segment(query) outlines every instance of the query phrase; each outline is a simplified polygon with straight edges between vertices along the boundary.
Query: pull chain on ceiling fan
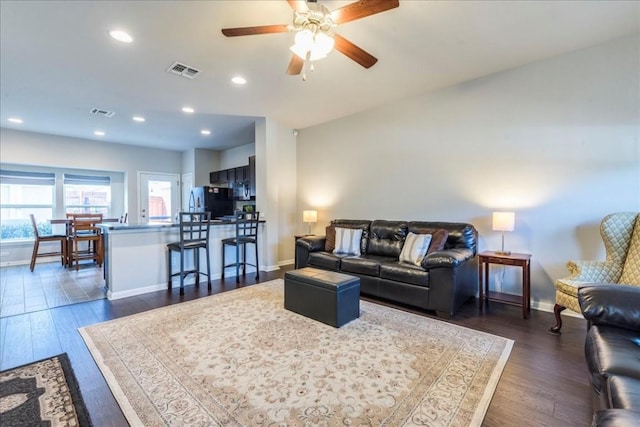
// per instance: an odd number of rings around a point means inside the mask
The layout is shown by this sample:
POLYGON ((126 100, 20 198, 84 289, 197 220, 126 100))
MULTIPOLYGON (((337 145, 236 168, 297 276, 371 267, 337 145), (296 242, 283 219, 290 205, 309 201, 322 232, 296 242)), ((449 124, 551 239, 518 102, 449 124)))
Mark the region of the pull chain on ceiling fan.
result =
POLYGON ((297 75, 301 73, 306 61, 309 65, 313 71, 312 61, 324 58, 331 50, 335 49, 364 67, 369 68, 377 62, 376 58, 354 44, 334 32, 336 26, 395 8, 399 6, 399 0, 361 0, 330 12, 325 6, 317 4, 316 0, 287 0, 294 12, 292 25, 272 25, 221 29, 222 33, 228 37, 289 32, 296 32, 294 45, 290 49, 293 53, 287 71, 288 75, 297 75))

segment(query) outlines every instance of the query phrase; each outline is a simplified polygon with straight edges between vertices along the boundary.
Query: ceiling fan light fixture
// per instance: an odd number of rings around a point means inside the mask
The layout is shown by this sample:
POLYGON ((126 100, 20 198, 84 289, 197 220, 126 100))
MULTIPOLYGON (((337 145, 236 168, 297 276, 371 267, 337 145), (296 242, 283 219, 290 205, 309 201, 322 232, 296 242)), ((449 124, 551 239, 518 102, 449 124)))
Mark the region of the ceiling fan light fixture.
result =
POLYGON ((325 58, 329 52, 333 49, 335 43, 334 38, 324 32, 320 31, 314 33, 311 29, 306 28, 296 32, 294 45, 290 47, 291 51, 302 59, 313 61, 320 59, 325 58))

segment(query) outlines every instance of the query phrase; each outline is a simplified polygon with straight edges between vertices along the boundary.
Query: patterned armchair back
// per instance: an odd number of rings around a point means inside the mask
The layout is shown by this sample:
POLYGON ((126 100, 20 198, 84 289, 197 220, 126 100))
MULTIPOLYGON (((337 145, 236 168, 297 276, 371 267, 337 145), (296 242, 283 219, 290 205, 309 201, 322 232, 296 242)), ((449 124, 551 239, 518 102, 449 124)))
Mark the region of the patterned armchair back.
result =
POLYGON ((620 265, 621 268, 624 263, 630 244, 635 222, 639 214, 635 212, 621 212, 607 215, 602 221, 600 227, 600 231, 605 247, 607 260, 620 265))

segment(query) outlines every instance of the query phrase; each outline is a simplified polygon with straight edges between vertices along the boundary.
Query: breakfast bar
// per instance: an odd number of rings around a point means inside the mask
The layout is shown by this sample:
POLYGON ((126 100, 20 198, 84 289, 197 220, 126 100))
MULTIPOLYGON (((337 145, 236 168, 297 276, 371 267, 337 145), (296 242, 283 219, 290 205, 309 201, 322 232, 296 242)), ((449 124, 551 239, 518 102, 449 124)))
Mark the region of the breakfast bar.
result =
MULTIPOLYGON (((102 230, 104 238, 104 273, 107 298, 111 300, 167 289, 167 244, 179 240, 179 224, 173 223, 141 224, 131 224, 109 223, 98 225, 102 230)), ((235 236, 235 221, 211 220, 209 238, 211 270, 211 278, 216 279, 221 277, 222 239, 235 236)), ((174 270, 179 270, 179 257, 173 256, 172 262, 174 270)), ((235 252, 228 248, 227 259, 234 259, 235 252)), ((265 224, 261 221, 259 232, 261 242, 265 224)), ((247 251, 247 261, 255 263, 250 251, 247 251)), ((235 269, 228 269, 225 276, 235 275, 235 269)), ((262 247, 259 243, 259 256, 262 257, 262 247)), ((251 273, 251 268, 247 268, 247 274, 251 273)), ((187 259, 190 264, 193 259, 187 259)), ((205 263, 201 262, 201 268, 205 263)))

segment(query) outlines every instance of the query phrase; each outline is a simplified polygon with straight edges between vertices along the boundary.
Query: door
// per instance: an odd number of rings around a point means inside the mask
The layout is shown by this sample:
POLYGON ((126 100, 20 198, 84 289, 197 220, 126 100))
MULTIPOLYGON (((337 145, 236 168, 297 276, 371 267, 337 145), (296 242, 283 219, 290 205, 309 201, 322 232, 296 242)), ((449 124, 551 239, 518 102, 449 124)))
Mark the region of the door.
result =
POLYGON ((138 172, 138 187, 139 223, 162 223, 173 222, 175 214, 180 210, 180 194, 179 189, 180 175, 148 172, 138 172))

